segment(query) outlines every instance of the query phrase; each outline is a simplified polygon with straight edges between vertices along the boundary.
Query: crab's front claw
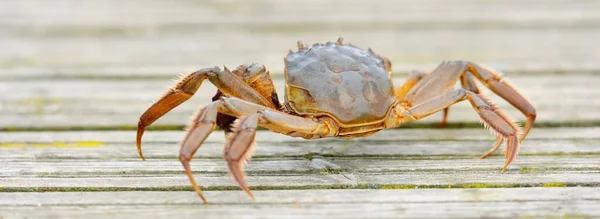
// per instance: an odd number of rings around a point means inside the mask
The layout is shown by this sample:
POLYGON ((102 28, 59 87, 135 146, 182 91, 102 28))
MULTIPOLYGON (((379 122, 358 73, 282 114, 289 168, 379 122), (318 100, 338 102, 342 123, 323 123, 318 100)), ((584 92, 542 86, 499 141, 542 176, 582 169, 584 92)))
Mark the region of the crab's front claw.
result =
POLYGON ((244 170, 245 165, 250 159, 255 148, 255 137, 257 125, 262 114, 258 113, 247 117, 238 119, 234 124, 233 133, 229 134, 224 152, 224 156, 228 164, 230 172, 235 180, 244 191, 254 200, 254 197, 245 183, 244 178, 245 175, 244 170))
POLYGON ((146 127, 150 125, 165 114, 187 100, 192 96, 193 96, 200 86, 203 80, 207 78, 212 73, 216 73, 221 70, 217 67, 212 68, 206 68, 189 74, 178 80, 177 84, 168 90, 164 95, 145 111, 139 119, 136 142, 139 155, 143 160, 145 159, 141 150, 141 139, 146 127))

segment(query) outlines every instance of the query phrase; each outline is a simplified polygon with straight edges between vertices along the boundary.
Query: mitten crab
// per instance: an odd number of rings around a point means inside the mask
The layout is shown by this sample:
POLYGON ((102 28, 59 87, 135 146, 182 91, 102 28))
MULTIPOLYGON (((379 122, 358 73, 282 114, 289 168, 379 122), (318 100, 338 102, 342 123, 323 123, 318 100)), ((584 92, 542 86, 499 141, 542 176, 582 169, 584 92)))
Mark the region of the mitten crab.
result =
POLYGON ((193 187, 202 200, 207 203, 192 174, 189 163, 193 155, 217 125, 229 133, 223 154, 233 178, 249 196, 253 197, 244 180, 244 165, 250 158, 255 147, 254 137, 258 126, 278 133, 308 139, 328 137, 351 138, 367 136, 383 129, 393 128, 428 116, 444 109, 443 123, 445 123, 448 107, 460 101, 468 100, 479 115, 483 124, 496 136, 497 140, 491 150, 484 154, 483 158, 495 152, 502 143, 506 142, 505 162, 502 171, 516 158, 520 144, 526 137, 536 117, 536 111, 532 104, 494 70, 469 61, 444 61, 430 73, 413 71, 407 81, 395 90, 391 78, 392 74, 390 60, 375 53, 371 49, 365 50, 343 42, 342 37, 335 42, 309 46, 298 41, 298 50, 285 56, 285 101, 280 103, 268 70, 260 64, 241 65, 234 71, 217 67, 202 69, 184 76, 141 116, 138 124, 137 145, 139 156, 144 159, 141 149, 141 139, 146 127, 169 111, 193 96, 205 78, 218 88, 212 103, 200 108, 194 117, 181 144, 179 157, 193 187), (528 118, 523 131, 513 121, 481 94, 476 79, 519 110, 528 118), (463 88, 453 88, 459 80, 463 88))

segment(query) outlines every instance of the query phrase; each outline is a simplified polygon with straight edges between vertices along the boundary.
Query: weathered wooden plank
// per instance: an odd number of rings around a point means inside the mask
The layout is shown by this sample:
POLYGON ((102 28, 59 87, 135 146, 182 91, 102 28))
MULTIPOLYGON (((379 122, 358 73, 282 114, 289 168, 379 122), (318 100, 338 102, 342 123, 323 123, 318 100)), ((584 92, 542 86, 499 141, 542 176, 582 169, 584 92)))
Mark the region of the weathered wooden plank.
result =
MULTIPOLYGON (((503 1, 497 0, 482 2, 474 0, 454 0, 450 1, 430 0, 415 2, 407 0, 396 1, 388 0, 377 0, 368 5, 358 0, 347 1, 342 6, 331 0, 325 1, 311 0, 303 3, 295 2, 284 2, 273 0, 261 0, 250 3, 243 1, 220 2, 214 1, 193 2, 189 1, 154 1, 149 3, 144 1, 132 1, 125 3, 114 0, 103 1, 97 0, 90 0, 83 3, 70 0, 57 0, 52 4, 45 1, 33 0, 25 0, 17 2, 2 2, 2 13, 12 16, 3 18, 3 24, 9 26, 23 25, 22 29, 44 26, 64 26, 76 28, 82 25, 127 27, 145 26, 159 28, 167 24, 191 24, 200 23, 204 24, 219 23, 226 25, 241 25, 251 23, 263 23, 270 24, 300 22, 322 22, 326 23, 357 22, 373 23, 391 21, 405 22, 424 21, 477 23, 478 22, 493 22, 520 23, 524 22, 541 23, 545 21, 562 21, 566 22, 587 21, 600 19, 595 10, 600 6, 596 1, 590 0, 574 2, 564 0, 553 0, 547 1, 537 0, 524 3, 516 0, 503 1), (48 11, 47 8, 55 5, 70 6, 56 11, 48 11), (24 26, 29 21, 41 21, 33 26, 24 26), (146 3, 145 7, 138 7, 141 2, 146 3), (510 14, 515 17, 509 17, 505 15, 510 14), (478 11, 487 13, 472 13, 478 11), (183 14, 187 16, 177 16, 183 14)), ((33 33, 43 34, 42 30, 33 33)))
MULTIPOLYGON (((67 160, 54 159, 46 161, 20 160, 3 160, 6 164, 0 173, 0 177, 29 176, 45 176, 62 177, 83 176, 90 177, 113 176, 139 176, 143 175, 150 176, 159 176, 163 174, 171 174, 175 172, 179 172, 183 173, 181 163, 177 160, 173 159, 165 160, 154 160, 147 162, 142 162, 138 160, 125 159, 115 160, 67 160)), ((270 159, 268 160, 254 160, 252 166, 248 168, 248 172, 259 172, 265 174, 271 174, 277 172, 302 172, 315 171, 317 167, 312 165, 310 160, 292 159, 270 159)), ((192 166, 193 170, 197 172, 216 173, 227 173, 227 168, 225 162, 221 159, 194 159, 192 166)), ((579 167, 587 165, 585 159, 578 161, 579 167)))
POLYGON ((396 71, 406 71, 413 68, 433 68, 440 60, 463 58, 489 64, 502 70, 537 71, 598 71, 598 54, 587 52, 600 50, 594 40, 600 36, 598 29, 600 4, 595 1, 579 1, 575 3, 565 0, 519 2, 515 1, 485 1, 465 0, 449 1, 431 0, 422 2, 381 0, 366 5, 357 0, 346 2, 342 5, 335 1, 315 1, 298 3, 269 0, 250 3, 239 1, 227 2, 156 1, 149 3, 93 0, 83 3, 72 0, 41 1, 37 0, 0 1, 0 33, 0 61, 0 78, 75 77, 100 75, 117 76, 165 75, 223 63, 231 65, 254 61, 265 63, 278 73, 282 72, 281 56, 298 40, 317 42, 332 40, 341 35, 358 45, 371 47, 390 58, 395 64, 396 71), (47 10, 57 5, 65 6, 55 10, 47 10))
MULTIPOLYGON (((535 171, 526 172, 512 171, 502 174, 497 170, 460 171, 452 170, 438 170, 411 172, 371 173, 302 173, 248 175, 245 180, 250 188, 272 189, 283 188, 294 189, 311 188, 378 188, 449 187, 468 187, 472 185, 478 187, 486 187, 505 186, 510 187, 533 186, 565 186, 569 185, 574 186, 584 185, 591 186, 597 186, 600 181, 599 171, 587 170, 571 170, 535 171)), ((188 177, 183 174, 165 174, 157 176, 75 176, 62 178, 56 177, 6 177, 0 178, 3 190, 14 191, 28 191, 32 189, 40 189, 76 191, 97 190, 115 191, 122 190, 172 190, 191 189, 188 177)), ((194 175, 204 189, 237 189, 238 187, 232 177, 224 173, 206 173, 194 175)))
POLYGON ((258 191, 253 192, 260 198, 252 202, 239 191, 207 191, 206 195, 210 197, 211 205, 203 207, 194 192, 92 192, 44 193, 4 193, 0 198, 0 215, 6 217, 115 217, 141 216, 150 218, 174 216, 180 218, 197 218, 199 214, 204 218, 321 218, 325 215, 329 218, 399 218, 408 217, 412 218, 521 217, 592 217, 600 215, 597 206, 599 202, 598 188, 505 188, 501 189, 438 189, 416 190, 302 190, 258 191))
POLYGON ((223 64, 232 67, 245 63, 258 62, 266 65, 276 74, 280 74, 284 71, 282 58, 290 48, 294 48, 296 41, 301 40, 312 43, 332 41, 341 35, 354 44, 364 48, 370 47, 379 53, 389 57, 394 64, 394 71, 398 74, 404 74, 413 69, 433 69, 441 60, 465 59, 488 65, 503 72, 526 73, 551 73, 558 72, 581 73, 597 72, 600 68, 596 60, 600 59, 597 54, 586 52, 600 50, 594 40, 600 36, 599 29, 584 29, 561 31, 550 29, 480 30, 433 30, 429 29, 409 31, 402 30, 392 31, 381 29, 365 36, 364 30, 353 31, 347 30, 320 32, 304 32, 290 35, 277 33, 247 32, 241 34, 237 31, 169 36, 155 36, 145 37, 135 36, 119 39, 111 38, 99 41, 96 37, 82 38, 5 38, 0 41, 1 48, 11 48, 11 52, 0 57, 7 61, 1 62, 0 75, 1 80, 23 80, 41 78, 66 77, 153 77, 157 76, 169 78, 180 73, 223 64), (87 52, 81 55, 81 48, 85 48, 87 52))
POLYGON ((208 207, 193 205, 171 205, 167 204, 150 206, 144 205, 76 206, 9 207, 0 207, 4 213, 0 213, 9 217, 41 217, 64 218, 130 218, 134 217, 155 218, 175 217, 180 218, 224 218, 272 218, 276 219, 285 218, 417 218, 513 218, 517 217, 530 218, 594 218, 600 215, 597 209, 599 203, 595 201, 528 201, 526 202, 501 202, 487 203, 483 202, 445 203, 410 203, 406 204, 390 203, 330 204, 290 204, 225 206, 221 205, 212 205, 208 207))
MULTIPOLYGON (((317 155, 338 156, 386 156, 405 157, 413 159, 420 156, 465 156, 475 158, 490 149, 494 138, 486 130, 472 129, 415 129, 384 130, 370 137, 352 140, 337 140, 333 139, 307 140, 290 137, 261 130, 257 135, 258 148, 255 157, 301 157, 317 155)), ((0 133, 0 159, 25 159, 29 158, 42 159, 113 159, 138 158, 134 143, 135 131, 119 131, 117 132, 16 132, 0 133)), ((547 129, 537 129, 531 133, 530 138, 523 142, 520 153, 522 155, 585 154, 596 154, 600 152, 597 128, 549 128, 547 129)), ((166 158, 177 159, 179 148, 178 142, 184 132, 164 131, 149 131, 145 136, 143 147, 144 154, 149 158, 166 158)), ((224 141, 223 133, 215 133, 209 137, 196 154, 197 157, 210 158, 221 158, 224 141)))
POLYGON ((7 211, 6 215, 13 217, 91 218, 129 218, 133 217, 156 218, 172 217, 183 218, 196 218, 200 215, 204 218, 319 218, 325 217, 330 218, 478 218, 482 217, 505 218, 511 218, 520 216, 526 218, 534 217, 549 218, 594 218, 599 216, 597 209, 598 202, 594 201, 544 201, 538 202, 530 201, 521 203, 511 202, 483 203, 474 202, 470 203, 432 203, 402 204, 392 203, 328 204, 306 204, 298 205, 294 204, 226 206, 218 205, 207 207, 192 205, 170 205, 166 204, 153 206, 138 205, 102 206, 53 206, 31 207, 0 207, 0 210, 7 211))
MULTIPOLYGON (((380 131, 371 136, 349 140, 335 139, 323 139, 307 140, 300 138, 296 138, 264 130, 258 130, 256 137, 256 141, 260 143, 285 143, 293 145, 306 142, 375 142, 386 141, 400 143, 408 141, 417 141, 421 142, 432 141, 463 141, 494 140, 495 138, 486 130, 482 128, 464 128, 460 129, 393 129, 380 131)), ((51 144, 57 142, 75 142, 82 141, 86 142, 113 143, 124 143, 133 144, 135 141, 135 132, 131 131, 35 131, 31 132, 0 132, 0 142, 7 143, 46 143, 51 144)), ((590 127, 574 128, 566 127, 564 128, 543 128, 533 129, 528 136, 526 142, 534 140, 594 140, 600 138, 600 127, 590 127)), ((144 144, 174 144, 179 143, 184 135, 185 131, 147 131, 143 138, 144 144)), ((206 143, 224 143, 225 139, 222 131, 216 131, 206 139, 206 143)))
MULTIPOLYGON (((206 195, 211 197, 211 201, 214 206, 222 205, 251 204, 263 205, 268 204, 305 204, 312 203, 316 204, 337 203, 396 203, 400 204, 413 203, 437 203, 460 202, 520 202, 543 201, 556 201, 560 200, 567 201, 600 201, 600 189, 587 187, 563 187, 543 188, 536 187, 532 188, 486 188, 452 189, 384 189, 379 190, 367 189, 339 190, 335 189, 327 190, 282 190, 254 191, 260 198, 253 201, 248 199, 244 194, 237 191, 206 191, 206 195)), ((121 192, 26 192, 4 193, 0 198, 0 206, 4 207, 13 206, 35 206, 78 205, 92 206, 115 205, 127 204, 132 205, 159 205, 167 203, 175 205, 200 204, 200 200, 192 192, 136 191, 125 191, 121 192), (63 200, 71 200, 67 205, 63 200), (55 199, 58 195, 62 199, 55 199)))
MULTIPOLYGON (((442 171, 498 171, 503 163, 503 157, 492 158, 483 160, 475 159, 412 159, 408 160, 395 158, 341 158, 288 159, 283 158, 275 159, 255 159, 246 167, 249 175, 264 175, 308 173, 331 172, 362 173, 383 174, 397 172, 442 171)), ((0 177, 99 177, 156 176, 178 174, 184 174, 181 164, 177 159, 155 159, 144 162, 129 159, 111 160, 65 160, 57 159, 37 161, 29 160, 3 159, 3 169, 0 173, 0 177)), ((587 170, 600 171, 600 165, 599 156, 521 156, 508 170, 525 174, 532 172, 550 172, 560 170, 587 170)), ((194 159, 191 165, 193 170, 202 174, 223 174, 228 172, 226 162, 221 159, 194 159)))
MULTIPOLYGON (((66 80, 60 81, 42 80, 40 81, 0 81, 0 127, 36 127, 79 126, 133 126, 137 124, 137 120, 146 108, 166 90, 171 83, 167 80, 102 80, 98 81, 90 80, 66 80)), ((600 84, 600 76, 590 75, 569 76, 565 75, 555 76, 523 76, 507 77, 525 96, 529 98, 537 109, 539 122, 592 121, 600 120, 600 102, 595 97, 600 95, 600 88, 595 85, 600 84), (561 97, 559 102, 556 97, 561 97)), ((156 122, 157 125, 184 125, 198 108, 210 102, 211 98, 215 94, 215 89, 208 81, 204 84, 192 99, 174 110, 156 122)), ((450 112, 450 122, 475 122, 480 119, 468 103, 464 102, 453 106, 450 112)), ((524 120, 523 116, 514 108, 486 89, 484 92, 500 107, 506 110, 508 114, 519 120, 524 120)), ((284 91, 282 78, 275 81, 281 99, 283 100, 284 91)), ((440 121, 441 115, 437 114, 423 120, 427 122, 435 122, 440 121)), ((401 84, 405 78, 397 78, 394 83, 401 84)))
MULTIPOLYGON (((475 159, 490 149, 494 141, 489 141, 460 141, 377 143, 371 142, 337 142, 315 141, 303 143, 259 143, 255 157, 286 157, 327 156, 385 156, 402 157, 406 159, 435 159, 435 157, 458 157, 475 159)), ((52 144, 21 144, 5 143, 0 151, 0 158, 5 159, 139 159, 134 143, 126 144, 108 144, 97 146, 90 146, 86 143, 69 143, 69 146, 63 147, 52 144)), ((600 140, 565 140, 537 141, 529 140, 524 142, 520 150, 520 156, 540 156, 572 154, 600 154, 600 140)), ((174 143, 162 144, 145 143, 143 147, 145 157, 151 159, 178 159, 180 145, 174 143)), ((223 143, 205 143, 196 154, 195 157, 208 158, 223 158, 223 143)))

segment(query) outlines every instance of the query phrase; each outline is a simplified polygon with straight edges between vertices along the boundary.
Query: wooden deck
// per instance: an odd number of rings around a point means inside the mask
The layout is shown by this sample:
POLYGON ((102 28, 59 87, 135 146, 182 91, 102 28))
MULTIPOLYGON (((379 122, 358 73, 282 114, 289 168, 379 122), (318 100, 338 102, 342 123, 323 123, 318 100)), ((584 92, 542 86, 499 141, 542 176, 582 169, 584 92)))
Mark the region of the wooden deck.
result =
MULTIPOLYGON (((0 174, 0 218, 127 218, 136 217, 159 218, 379 218, 600 218, 600 52, 600 1, 537 0, 524 2, 513 0, 391 1, 281 1, 277 0, 245 1, 215 1, 22 0, 0 2, 0 174), (383 131, 366 138, 351 140, 325 139, 308 141, 262 131, 257 134, 258 150, 247 168, 247 181, 257 199, 252 202, 234 183, 221 156, 224 139, 221 131, 214 132, 192 160, 192 168, 211 205, 204 206, 192 190, 177 158, 182 130, 195 110, 209 102, 216 89, 206 81, 195 97, 158 121, 144 136, 143 149, 148 160, 142 163, 135 148, 135 127, 140 114, 171 85, 169 80, 180 73, 223 64, 232 67, 254 61, 268 65, 283 96, 282 58, 298 39, 308 43, 334 40, 339 36, 361 47, 370 47, 393 60, 396 83, 402 83, 410 69, 432 70, 441 60, 468 59, 498 69, 530 99, 538 110, 538 120, 528 139, 522 144, 520 155, 504 174, 499 173, 505 159, 499 154, 483 160, 477 158, 492 146, 494 137, 479 124, 477 115, 466 102, 451 107, 449 128, 435 128, 441 118, 439 114, 398 129, 383 131)), ((525 120, 516 109, 486 90, 486 94, 517 121, 525 120)))

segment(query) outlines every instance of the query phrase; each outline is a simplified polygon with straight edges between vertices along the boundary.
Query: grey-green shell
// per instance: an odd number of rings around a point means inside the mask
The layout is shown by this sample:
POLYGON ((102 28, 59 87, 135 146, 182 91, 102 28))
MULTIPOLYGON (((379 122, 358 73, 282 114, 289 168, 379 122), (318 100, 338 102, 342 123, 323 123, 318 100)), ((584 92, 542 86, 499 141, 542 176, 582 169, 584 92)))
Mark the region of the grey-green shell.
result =
POLYGON ((348 44, 339 44, 331 42, 324 44, 315 44, 310 47, 306 47, 287 55, 285 59, 286 77, 287 82, 285 100, 287 106, 296 113, 303 115, 327 115, 334 116, 341 123, 347 125, 358 125, 383 119, 391 105, 395 101, 393 84, 390 78, 390 73, 385 70, 383 60, 373 53, 348 44))

